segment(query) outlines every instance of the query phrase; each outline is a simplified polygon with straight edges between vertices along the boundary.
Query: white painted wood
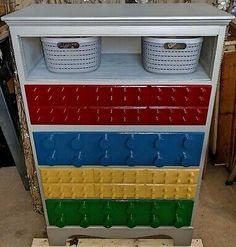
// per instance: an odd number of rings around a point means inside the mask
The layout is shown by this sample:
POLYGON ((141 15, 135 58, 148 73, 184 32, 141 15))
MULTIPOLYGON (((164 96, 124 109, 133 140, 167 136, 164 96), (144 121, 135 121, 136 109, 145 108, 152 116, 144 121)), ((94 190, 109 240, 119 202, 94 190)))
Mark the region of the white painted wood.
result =
MULTIPOLYGON (((208 151, 208 147, 210 130, 211 124, 212 116, 214 105, 216 94, 217 84, 219 83, 219 79, 220 67, 222 59, 224 43, 226 28, 227 27, 220 27, 219 29, 219 33, 215 49, 215 56, 213 64, 213 70, 212 79, 213 83, 212 86, 212 90, 209 104, 206 124, 207 130, 206 128, 204 139, 201 157, 200 164, 200 173, 199 173, 197 190, 193 211, 193 215, 195 215, 195 212, 197 208, 200 194, 200 190, 202 178, 205 162, 206 154, 208 151)), ((193 224, 194 217, 192 217, 192 223, 190 224, 193 224)))
POLYGON ((140 226, 132 228, 127 227, 117 226, 110 228, 105 228, 102 226, 94 226, 86 228, 70 226, 67 226, 63 228, 54 227, 49 225, 47 228, 49 243, 55 245, 65 245, 67 239, 73 236, 88 236, 111 239, 137 239, 149 237, 165 236, 173 239, 175 246, 190 246, 192 241, 192 237, 193 227, 184 227, 180 228, 170 227, 162 227, 154 228, 146 226, 140 226))
POLYGON ((30 118, 27 103, 25 91, 24 86, 25 81, 24 76, 25 67, 23 66, 25 65, 24 60, 24 55, 21 40, 15 29, 14 28, 11 32, 12 43, 14 51, 16 65, 17 67, 17 71, 20 83, 21 92, 22 96, 25 113, 26 117, 26 121, 28 126, 29 136, 31 144, 33 156, 34 157, 35 165, 40 193, 42 200, 42 202, 46 224, 47 225, 49 225, 48 218, 45 201, 43 197, 43 190, 41 180, 42 182, 41 175, 39 169, 37 157, 34 141, 31 128, 32 126, 30 123, 30 118))
POLYGON ((102 47, 101 45, 102 51, 102 53, 123 53, 128 54, 132 53, 139 54, 141 53, 141 38, 139 37, 101 37, 102 41, 102 47))
POLYGON ((21 36, 26 37, 33 37, 56 36, 62 37, 61 30, 61 26, 63 26, 63 36, 104 36, 113 37, 126 36, 130 37, 137 36, 177 36, 216 36, 219 32, 219 26, 209 25, 197 25, 195 24, 190 26, 185 23, 178 24, 172 25, 168 25, 168 30, 165 25, 155 25, 151 23, 147 24, 139 25, 129 25, 129 23, 125 23, 125 25, 120 25, 120 23, 108 25, 107 23, 103 23, 105 24, 100 26, 92 25, 79 25, 69 21, 66 22, 58 23, 58 25, 50 25, 44 26, 35 24, 37 28, 37 32, 35 32, 35 26, 27 26, 27 23, 19 25, 15 25, 11 26, 11 30, 15 28, 14 32, 21 36), (178 26, 178 29, 175 27, 178 26))
MULTIPOLYGON (((72 227, 59 228, 48 225, 48 220, 42 188, 36 152, 33 137, 33 131, 139 131, 201 131, 205 133, 200 167, 201 171, 199 177, 197 195, 194 202, 198 200, 205 156, 206 155, 210 125, 218 77, 225 32, 225 26, 233 16, 206 5, 197 4, 171 5, 166 4, 148 5, 112 6, 97 5, 87 6, 57 5, 33 6, 21 11, 14 13, 3 18, 9 23, 13 45, 29 131, 30 138, 36 165, 45 214, 48 236, 54 244, 58 243, 62 244, 65 239, 71 235, 80 233, 88 236, 117 238, 121 237, 134 238, 162 234, 172 236, 179 244, 191 242, 193 227, 188 227, 179 229, 172 227, 161 227, 156 229, 149 227, 136 227, 131 229, 126 227, 113 227, 109 229, 102 227, 90 227, 86 228, 72 227), (65 83, 74 84, 131 84, 135 85, 154 84, 174 84, 179 83, 187 85, 194 84, 212 85, 212 91, 206 125, 202 126, 79 126, 72 125, 68 126, 60 125, 56 126, 42 125, 31 125, 24 87, 25 84, 37 84, 35 83, 46 84, 50 83, 57 84, 65 83), (104 41, 105 46, 104 53, 112 51, 112 46, 114 41, 118 55, 104 54, 100 69, 91 74, 77 75, 53 74, 47 70, 43 61, 38 61, 42 56, 42 49, 38 41, 40 36, 86 36, 84 35, 105 36, 104 41), (201 64, 195 73, 187 75, 159 75, 146 72, 143 68, 137 54, 140 50, 138 42, 141 36, 171 36, 204 36, 204 42, 201 57, 201 64), (134 40, 134 49, 130 48, 134 40), (121 55, 121 49, 127 50, 121 55), (119 38, 122 42, 118 42, 119 38)), ((195 211, 197 203, 193 205, 195 211)))
POLYGON ((35 131, 66 131, 64 132, 71 131, 80 131, 84 132, 89 131, 101 131, 110 132, 114 131, 121 132, 131 131, 138 132, 142 131, 143 132, 180 132, 184 131, 186 132, 190 131, 201 132, 205 132, 208 128, 204 125, 198 125, 200 126, 194 125, 31 125, 30 129, 34 132, 35 131))
MULTIPOLYGON (((172 239, 92 239, 80 238, 78 242, 78 247, 164 247, 162 246, 170 247, 174 247, 174 244, 172 239)), ((34 238, 31 247, 50 247, 48 240, 49 239, 38 238, 34 238)), ((190 247, 203 247, 203 244, 201 239, 193 239, 190 247)), ((76 247, 76 244, 70 245, 70 238, 66 243, 65 247, 66 246, 76 247)))
POLYGON ((42 59, 43 55, 42 50, 42 46, 39 38, 30 37, 26 38, 22 37, 23 38, 19 38, 19 41, 21 46, 24 63, 24 70, 25 75, 27 75, 29 74, 31 69, 42 59))
POLYGON ((226 32, 226 26, 221 26, 223 27, 219 27, 219 33, 217 41, 215 47, 215 58, 213 64, 213 68, 212 81, 216 83, 217 85, 218 81, 220 70, 220 66, 222 61, 223 55, 223 49, 226 32))
POLYGON ((91 84, 132 84, 139 85, 163 82, 186 83, 184 82, 198 84, 211 80, 210 79, 200 64, 197 69, 196 72, 187 74, 159 74, 148 72, 143 68, 140 54, 111 54, 102 54, 101 62, 100 66, 96 71, 89 73, 54 73, 49 71, 46 67, 44 59, 41 59, 38 64, 34 67, 26 78, 26 79, 30 84, 33 82, 46 83, 46 84, 50 83, 57 84, 62 83, 91 84))
POLYGON ((209 77, 212 78, 214 61, 215 57, 215 53, 216 47, 217 37, 215 36, 206 36, 205 38, 204 36, 204 41, 202 44, 202 46, 200 58, 200 62, 204 68, 209 77))
MULTIPOLYGON (((164 166, 160 169, 186 169, 186 167, 180 166, 182 167, 178 166, 164 166)), ((109 168, 120 168, 131 169, 134 167, 126 166, 119 165, 115 166, 109 165, 109 168)), ((67 167, 71 168, 75 166, 72 165, 56 165, 52 167, 58 168, 69 168, 67 167)), ((154 166, 139 166, 135 168, 140 168, 141 170, 141 168, 145 169, 148 168, 152 169, 156 169, 156 167, 154 166)), ((97 165, 98 166, 94 165, 93 166, 89 165, 88 166, 84 165, 83 168, 101 168, 101 166, 97 165)), ((189 166, 188 169, 197 169, 196 166, 189 166)), ((50 168, 51 166, 48 165, 44 165, 43 168, 50 168)))
MULTIPOLYGON (((109 80, 113 80, 114 84, 119 83, 124 84, 128 83, 135 84, 143 83, 144 80, 148 80, 148 83, 164 83, 184 81, 188 83, 194 82, 195 84, 204 81, 210 81, 212 77, 217 36, 210 37, 208 36, 204 37, 204 40, 202 50, 200 57, 200 63, 197 69, 194 73, 186 74, 159 74, 147 72, 143 67, 140 54, 141 50, 141 37, 102 37, 102 49, 103 53, 100 67, 95 71, 91 73, 52 73, 47 68, 43 56, 42 46, 39 37, 19 37, 19 44, 22 48, 24 75, 24 80, 30 83, 37 81, 41 83, 48 81, 55 83, 67 82, 68 83, 107 84, 109 80)), ((18 30, 13 30, 13 32, 18 30)))
POLYGON ((77 5, 32 5, 22 10, 13 13, 3 18, 3 20, 16 25, 26 21, 30 25, 35 25, 36 22, 41 25, 44 23, 47 25, 61 21, 87 22, 87 24, 93 22, 93 24, 101 22, 107 22, 105 23, 115 22, 118 24, 122 22, 130 23, 145 22, 151 23, 154 22, 158 23, 163 22, 176 25, 180 22, 184 22, 187 25, 193 22, 201 25, 202 22, 215 25, 219 25, 219 23, 225 24, 228 20, 232 19, 232 15, 214 8, 207 4, 191 4, 193 5, 177 3, 179 4, 162 4, 154 5, 156 4, 133 5, 134 4, 126 5, 122 4, 118 5, 109 4, 77 5))

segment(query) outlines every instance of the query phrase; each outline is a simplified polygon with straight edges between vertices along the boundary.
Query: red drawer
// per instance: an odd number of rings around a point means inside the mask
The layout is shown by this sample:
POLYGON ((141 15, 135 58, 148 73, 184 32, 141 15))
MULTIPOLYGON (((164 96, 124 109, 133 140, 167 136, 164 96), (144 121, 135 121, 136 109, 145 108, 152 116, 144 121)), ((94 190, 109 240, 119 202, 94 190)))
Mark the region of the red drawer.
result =
POLYGON ((84 86, 64 85, 60 86, 56 85, 25 85, 28 103, 31 105, 48 106, 208 106, 211 90, 211 86, 133 86, 84 86))
POLYGON ((211 86, 96 86, 50 85, 27 85, 25 86, 31 121, 32 124, 74 124, 119 125, 167 125, 171 124, 176 125, 199 125, 205 124, 211 90, 211 86))
POLYGON ((30 107, 30 112, 31 122, 34 124, 75 124, 116 125, 184 125, 200 125, 205 124, 206 120, 207 112, 207 107, 201 107, 197 108, 192 107, 180 108, 163 107, 141 108, 127 108, 97 107, 99 108, 91 107, 83 107, 79 108, 71 107, 66 108, 60 107, 30 107))

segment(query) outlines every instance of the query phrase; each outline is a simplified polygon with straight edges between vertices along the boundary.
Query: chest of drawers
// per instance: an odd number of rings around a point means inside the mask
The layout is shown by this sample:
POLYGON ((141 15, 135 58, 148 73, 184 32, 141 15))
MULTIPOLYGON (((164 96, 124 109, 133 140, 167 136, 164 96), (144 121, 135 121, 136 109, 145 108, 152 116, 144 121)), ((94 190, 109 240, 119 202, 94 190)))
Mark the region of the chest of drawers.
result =
POLYGON ((95 5, 34 5, 4 17, 10 28, 32 146, 37 169, 49 240, 51 245, 63 245, 68 237, 75 235, 112 238, 134 238, 161 235, 171 236, 177 245, 189 245, 192 238, 194 213, 198 199, 212 113, 226 26, 231 19, 230 15, 205 4, 109 5, 95 5), (141 62, 141 40, 142 36, 187 36, 202 37, 203 41, 199 64, 195 72, 188 74, 157 74, 144 71, 141 62), (96 71, 88 73, 53 73, 48 71, 45 64, 40 37, 62 37, 87 36, 100 36, 102 41, 101 65, 96 71))

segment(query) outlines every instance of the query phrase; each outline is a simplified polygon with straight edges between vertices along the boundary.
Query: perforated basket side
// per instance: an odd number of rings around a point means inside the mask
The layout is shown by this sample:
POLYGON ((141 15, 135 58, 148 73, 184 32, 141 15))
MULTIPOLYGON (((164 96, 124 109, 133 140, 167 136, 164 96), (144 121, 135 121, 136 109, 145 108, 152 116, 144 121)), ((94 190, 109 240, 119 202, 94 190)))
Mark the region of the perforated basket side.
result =
POLYGON ((180 39, 181 40, 175 39, 172 40, 168 39, 161 39, 161 42, 158 43, 159 39, 153 42, 154 38, 144 38, 142 41, 142 47, 143 65, 145 69, 151 72, 160 73, 190 73, 194 72, 197 68, 198 63, 200 55, 201 48, 202 42, 202 38, 198 38, 189 40, 185 39, 186 40, 180 39), (184 42, 187 46, 183 49, 165 49, 164 45, 166 41, 176 43, 174 42, 180 43, 184 42))
MULTIPOLYGON (((47 67, 50 71, 60 73, 82 72, 86 72, 93 71, 97 69, 100 63, 101 51, 101 42, 99 38, 95 38, 94 40, 89 39, 89 42, 84 42, 79 43, 79 47, 70 49, 66 48, 59 48, 57 43, 67 41, 68 43, 68 38, 60 40, 54 38, 51 43, 50 40, 44 38, 42 41, 45 59, 47 67)), ((71 39, 70 42, 79 42, 75 39, 71 39)))

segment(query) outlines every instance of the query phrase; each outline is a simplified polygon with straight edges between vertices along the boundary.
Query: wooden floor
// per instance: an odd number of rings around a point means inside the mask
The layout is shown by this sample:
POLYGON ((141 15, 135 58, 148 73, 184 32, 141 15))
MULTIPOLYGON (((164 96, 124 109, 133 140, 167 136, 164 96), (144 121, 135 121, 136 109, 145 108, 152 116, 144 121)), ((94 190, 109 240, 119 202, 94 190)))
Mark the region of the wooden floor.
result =
MULTIPOLYGON (((165 246, 173 247, 173 240, 169 239, 165 240, 159 239, 90 239, 92 238, 88 239, 82 238, 84 239, 79 239, 79 240, 78 244, 73 244, 72 242, 74 241, 68 241, 67 245, 65 246, 82 247, 161 247, 165 246)), ((48 247, 50 246, 47 239, 34 238, 31 247, 48 247)), ((203 247, 203 245, 201 239, 194 239, 190 247, 203 247)))

